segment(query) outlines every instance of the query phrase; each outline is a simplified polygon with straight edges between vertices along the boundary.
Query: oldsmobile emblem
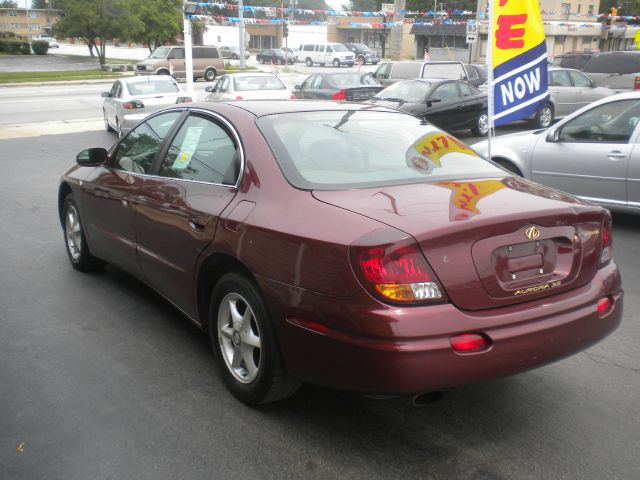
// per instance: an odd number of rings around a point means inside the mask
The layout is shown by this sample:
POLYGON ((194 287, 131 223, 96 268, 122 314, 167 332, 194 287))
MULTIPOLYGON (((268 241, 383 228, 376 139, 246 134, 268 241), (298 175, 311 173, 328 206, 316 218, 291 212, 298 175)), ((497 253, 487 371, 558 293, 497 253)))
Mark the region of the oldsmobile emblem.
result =
POLYGON ((530 226, 526 228, 525 233, 526 237, 531 241, 538 239, 540 235, 540 232, 538 228, 534 226, 530 226))

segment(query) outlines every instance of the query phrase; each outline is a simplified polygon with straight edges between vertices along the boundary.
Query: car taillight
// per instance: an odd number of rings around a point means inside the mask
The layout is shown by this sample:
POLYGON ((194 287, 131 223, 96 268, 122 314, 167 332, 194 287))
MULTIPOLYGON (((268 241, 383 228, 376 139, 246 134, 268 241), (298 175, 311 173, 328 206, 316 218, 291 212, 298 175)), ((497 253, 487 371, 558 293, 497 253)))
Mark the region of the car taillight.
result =
POLYGON ((290 99, 297 99, 297 97, 293 94, 291 94, 290 97, 290 99))
POLYGON ((640 88, 640 76, 636 76, 634 82, 634 90, 639 90, 640 88))
POLYGON ((350 257, 353 268, 364 287, 375 296, 385 301, 396 303, 410 304, 430 302, 440 302, 444 300, 444 293, 422 253, 413 238, 395 229, 381 229, 363 237, 350 246, 350 257))
POLYGON ((239 95, 238 94, 235 98, 235 100, 243 100, 243 97, 239 95))
POLYGON ((130 101, 123 104, 123 108, 128 110, 131 109, 137 109, 144 108, 144 104, 139 100, 132 100, 134 101, 130 101))
POLYGON ((345 90, 340 90, 337 92, 333 93, 331 98, 334 100, 346 100, 346 94, 345 90))
POLYGON ((602 232, 602 246, 600 264, 600 268, 606 265, 613 259, 612 238, 612 224, 611 217, 607 216, 604 222, 602 232))
POLYGON ((192 98, 188 96, 177 97, 175 104, 183 103, 188 103, 192 102, 192 98))

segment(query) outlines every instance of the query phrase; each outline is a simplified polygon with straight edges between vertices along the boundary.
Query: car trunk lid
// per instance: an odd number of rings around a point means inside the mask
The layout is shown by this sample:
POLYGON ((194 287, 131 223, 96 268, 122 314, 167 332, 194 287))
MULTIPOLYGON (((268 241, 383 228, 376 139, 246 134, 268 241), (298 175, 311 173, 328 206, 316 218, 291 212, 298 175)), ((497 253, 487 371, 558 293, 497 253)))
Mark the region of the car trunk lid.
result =
POLYGON ((602 227, 605 213, 602 209, 565 194, 513 177, 490 179, 428 183, 369 189, 358 189, 342 191, 314 191, 313 195, 319 200, 372 218, 412 235, 416 240, 451 301, 459 308, 473 310, 493 308, 551 295, 577 287, 590 281, 599 265, 602 227))

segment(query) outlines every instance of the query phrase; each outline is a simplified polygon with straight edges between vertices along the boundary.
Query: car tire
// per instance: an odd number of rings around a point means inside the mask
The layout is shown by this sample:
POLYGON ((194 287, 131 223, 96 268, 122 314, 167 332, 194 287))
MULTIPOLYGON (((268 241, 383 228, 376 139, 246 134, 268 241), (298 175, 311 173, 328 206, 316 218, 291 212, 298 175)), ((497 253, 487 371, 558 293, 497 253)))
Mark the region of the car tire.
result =
POLYGON ((357 64, 360 65, 366 65, 366 58, 363 56, 358 56, 357 59, 357 64))
POLYGON ((170 75, 170 74, 169 70, 164 69, 160 69, 162 70, 157 71, 157 75, 170 75))
POLYGON ((534 121, 534 125, 538 128, 546 128, 550 126, 553 122, 553 118, 554 113, 552 104, 547 103, 541 107, 536 114, 534 121))
POLYGON ((264 60, 261 56, 261 58, 258 58, 258 62, 261 64, 264 64, 264 60))
POLYGON ((231 58, 235 60, 237 60, 239 58, 238 55, 234 54, 233 53, 231 58))
POLYGON ((107 118, 106 111, 103 110, 103 114, 105 126, 106 131, 109 132, 113 132, 114 130, 109 123, 107 118))
POLYGON ((289 396, 296 392, 300 384, 286 373, 281 358, 274 329, 270 321, 266 306, 258 287, 253 280, 244 275, 235 272, 224 275, 217 283, 213 291, 209 308, 209 330, 212 347, 218 358, 221 375, 226 386, 235 397, 246 404, 254 405, 272 402, 289 396))
POLYGON ((340 63, 339 59, 334 59, 333 64, 334 67, 338 68, 340 67, 340 63))
POLYGON ((118 138, 122 138, 123 134, 122 135, 122 130, 119 119, 116 117, 115 133, 117 134, 118 138))
POLYGON ((209 82, 213 81, 216 77, 217 72, 216 71, 216 70, 212 68, 209 68, 205 70, 204 77, 205 81, 209 82))
POLYGON ((311 59, 310 58, 306 58, 305 62, 306 66, 311 67, 313 66, 313 63, 311 59))
POLYGON ((286 65, 286 60, 284 59, 280 59, 279 62, 282 65, 286 65))
POLYGON ((476 121, 476 125, 470 130, 474 136, 481 136, 483 137, 487 135, 489 131, 489 120, 487 112, 481 112, 476 121))
POLYGON ((62 213, 62 221, 65 244, 65 248, 70 262, 73 268, 80 271, 87 272, 99 270, 103 267, 105 262, 93 256, 90 251, 84 232, 83 226, 77 206, 74 199, 73 194, 69 193, 65 198, 63 202, 62 213))

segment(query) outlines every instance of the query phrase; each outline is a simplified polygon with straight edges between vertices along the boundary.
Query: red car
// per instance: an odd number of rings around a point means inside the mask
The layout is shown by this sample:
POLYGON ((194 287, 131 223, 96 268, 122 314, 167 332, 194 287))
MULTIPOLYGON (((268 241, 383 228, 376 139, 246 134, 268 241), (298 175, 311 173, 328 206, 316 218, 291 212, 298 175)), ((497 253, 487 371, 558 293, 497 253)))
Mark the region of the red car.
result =
POLYGON ((209 334, 227 385, 238 399, 255 405, 292 395, 301 381, 372 394, 420 394, 524 371, 581 351, 611 333, 621 321, 623 293, 618 269, 612 258, 611 216, 606 209, 514 176, 477 155, 457 139, 407 114, 372 105, 293 101, 234 102, 180 105, 150 116, 108 151, 98 148, 83 151, 62 179, 57 202, 71 266, 86 272, 111 262, 147 283, 209 334))

